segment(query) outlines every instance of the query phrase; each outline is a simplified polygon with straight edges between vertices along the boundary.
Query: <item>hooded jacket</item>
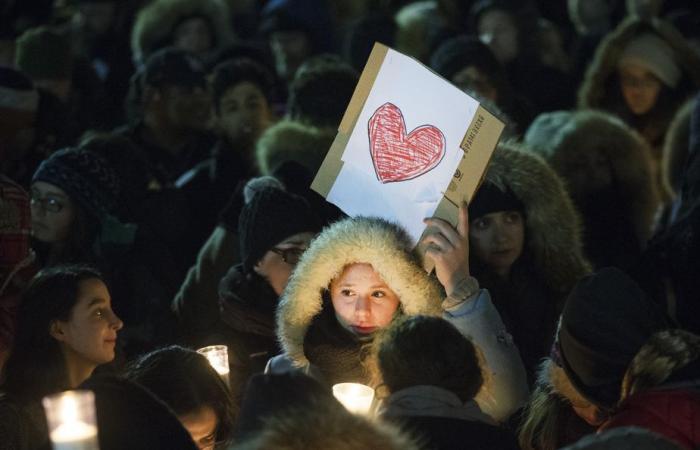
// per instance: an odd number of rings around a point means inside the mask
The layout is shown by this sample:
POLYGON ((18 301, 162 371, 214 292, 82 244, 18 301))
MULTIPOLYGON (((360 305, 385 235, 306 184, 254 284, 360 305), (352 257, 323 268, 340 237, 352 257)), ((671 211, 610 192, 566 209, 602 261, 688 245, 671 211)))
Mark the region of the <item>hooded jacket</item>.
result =
MULTIPOLYGON (((647 20, 634 17, 624 21, 612 32, 606 36, 598 47, 593 60, 588 68, 578 93, 578 108, 602 109, 621 116, 625 120, 631 120, 617 83, 617 64, 628 43, 641 34, 647 32, 655 34, 668 44, 674 52, 674 59, 682 74, 681 80, 673 91, 677 92, 678 103, 674 105, 673 110, 662 119, 665 123, 658 124, 658 128, 664 132, 676 109, 684 100, 700 88, 700 58, 686 42, 678 31, 670 24, 657 18, 647 20)), ((660 142, 662 133, 649 141, 655 148, 660 142)))
POLYGON ((642 137, 618 118, 602 111, 581 110, 570 114, 567 120, 552 133, 547 143, 531 147, 533 151, 544 157, 563 180, 583 219, 585 232, 584 241, 586 254, 598 268, 609 265, 625 266, 638 255, 650 237, 655 213, 660 201, 658 187, 653 174, 651 149, 642 137))
POLYGON ((229 11, 225 1, 218 0, 155 0, 140 10, 135 20, 131 36, 131 46, 133 59, 137 66, 143 64, 151 53, 163 47, 170 45, 172 41, 172 34, 176 26, 184 20, 195 16, 204 18, 209 24, 213 39, 211 54, 223 48, 233 40, 233 33, 229 24, 229 11))
MULTIPOLYGON (((296 367, 311 372, 318 367, 308 358, 309 348, 305 341, 316 320, 333 307, 324 296, 332 280, 341 274, 346 266, 355 263, 369 263, 400 299, 399 313, 410 315, 420 314, 443 317, 472 339, 485 356, 489 381, 476 397, 482 410, 498 421, 503 420, 522 404, 528 394, 522 362, 514 345, 490 299, 487 291, 482 290, 456 305, 441 304, 444 294, 438 283, 425 272, 412 248, 410 237, 398 226, 381 219, 360 217, 340 221, 327 228, 313 241, 295 269, 283 294, 277 312, 277 333, 285 354, 274 358, 268 364, 268 371, 274 373, 284 372, 296 367)), ((355 366, 360 362, 349 361, 355 366)))

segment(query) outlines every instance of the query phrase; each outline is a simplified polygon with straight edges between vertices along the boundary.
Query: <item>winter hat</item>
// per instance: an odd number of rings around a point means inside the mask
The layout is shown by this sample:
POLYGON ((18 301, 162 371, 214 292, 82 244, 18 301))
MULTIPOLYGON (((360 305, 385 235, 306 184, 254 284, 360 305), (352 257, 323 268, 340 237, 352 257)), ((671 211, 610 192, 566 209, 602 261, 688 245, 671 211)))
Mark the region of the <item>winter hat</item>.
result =
POLYGON ((432 69, 445 78, 449 80, 459 71, 469 66, 476 66, 482 71, 491 79, 497 79, 501 82, 505 82, 504 69, 488 46, 477 39, 469 36, 459 36, 444 41, 435 51, 430 60, 430 65, 432 69))
POLYGON ((651 72, 657 77, 666 85, 674 89, 682 77, 680 66, 675 61, 673 49, 661 38, 657 35, 652 33, 644 33, 630 41, 623 51, 619 59, 618 68, 630 63, 644 67, 651 72))
POLYGON ((16 51, 15 62, 17 67, 34 79, 63 79, 70 78, 73 68, 73 57, 71 51, 71 43, 69 37, 65 34, 44 26, 26 30, 16 41, 16 51))
POLYGON ((557 339, 562 366, 574 387, 590 401, 606 409, 615 405, 620 399, 622 380, 629 364, 642 346, 652 334, 669 326, 669 322, 665 314, 640 288, 632 279, 616 268, 606 268, 581 280, 574 288, 567 299, 561 318, 557 339))
POLYGON ((631 426, 615 428, 599 433, 586 436, 575 443, 560 450, 681 450, 679 446, 662 436, 644 428, 631 426))
POLYGON ((558 110, 539 114, 529 126, 523 138, 523 142, 529 147, 534 149, 536 153, 547 156, 551 155, 554 151, 555 145, 559 140, 558 136, 562 129, 572 120, 574 113, 566 110, 558 110))
POLYGON ((319 221, 306 200, 283 189, 274 177, 265 177, 266 181, 262 182, 258 179, 251 180, 244 191, 246 202, 241 211, 238 225, 240 256, 245 270, 251 270, 264 254, 280 242, 293 235, 304 232, 316 232, 320 230, 319 221))
POLYGON ((470 222, 487 214, 502 211, 519 211, 524 214, 525 208, 523 204, 509 188, 503 189, 489 181, 485 181, 479 188, 474 197, 469 204, 468 212, 470 222))
POLYGON ((191 87, 204 87, 206 84, 206 74, 204 66, 200 61, 183 50, 170 47, 166 47, 155 52, 146 60, 142 81, 144 85, 158 87, 168 84, 173 85, 191 87))
POLYGON ((34 86, 30 78, 21 72, 8 67, 0 67, 0 110, 5 109, 17 111, 32 112, 36 112, 39 102, 39 95, 34 86))

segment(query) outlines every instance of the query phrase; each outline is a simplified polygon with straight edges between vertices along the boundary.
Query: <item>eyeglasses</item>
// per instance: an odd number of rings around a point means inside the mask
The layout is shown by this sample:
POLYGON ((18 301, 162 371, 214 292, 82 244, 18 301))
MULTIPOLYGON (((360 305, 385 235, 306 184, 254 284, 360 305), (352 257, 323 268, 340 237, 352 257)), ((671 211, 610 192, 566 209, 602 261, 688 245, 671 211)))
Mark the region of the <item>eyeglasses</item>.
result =
POLYGON ((292 248, 281 248, 273 247, 270 251, 280 255, 285 263, 294 266, 299 262, 301 256, 306 249, 304 248, 290 247, 292 248))
POLYGON ((51 197, 42 198, 35 195, 32 195, 30 199, 30 207, 41 207, 45 211, 51 213, 58 213, 64 208, 64 204, 60 201, 55 198, 51 197))

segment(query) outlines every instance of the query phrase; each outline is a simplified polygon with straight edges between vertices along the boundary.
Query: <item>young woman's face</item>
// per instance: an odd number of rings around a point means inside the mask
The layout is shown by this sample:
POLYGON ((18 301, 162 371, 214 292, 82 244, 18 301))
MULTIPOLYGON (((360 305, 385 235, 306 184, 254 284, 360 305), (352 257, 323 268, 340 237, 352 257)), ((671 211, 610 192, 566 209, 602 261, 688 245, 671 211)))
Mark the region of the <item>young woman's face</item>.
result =
POLYGON ((71 312, 68 321, 55 321, 52 325, 52 336, 60 342, 65 354, 84 363, 97 366, 112 361, 115 356, 115 348, 118 332, 123 326, 123 322, 116 316, 111 307, 111 297, 105 284, 97 278, 83 280, 79 285, 77 301, 71 312))
POLYGON ((213 39, 209 24, 206 20, 200 17, 194 17, 181 22, 175 29, 173 35, 173 43, 175 47, 196 55, 202 55, 212 48, 213 39))
POLYGON ((49 244, 52 244, 64 242, 68 237, 75 218, 75 208, 69 196, 60 188, 52 184, 41 181, 37 181, 31 185, 31 203, 32 234, 38 241, 49 244))
POLYGON ((635 115, 643 115, 650 111, 655 105, 662 87, 662 82, 647 69, 639 65, 632 63, 624 63, 618 70, 621 88, 624 99, 631 112, 635 115))
POLYGON ((520 256, 523 250, 525 234, 524 229, 524 219, 519 211, 499 211, 482 216, 472 221, 469 228, 470 246, 476 258, 488 268, 502 277, 507 277, 513 264, 520 256))
POLYGON ((499 61, 503 64, 507 64, 517 57, 519 51, 518 38, 518 31, 515 23, 510 14, 505 11, 495 9, 486 12, 481 16, 477 25, 479 38, 482 42, 489 46, 499 61))
POLYGON ((216 441, 216 431, 218 424, 218 419, 214 410, 209 406, 203 406, 198 409, 188 414, 182 415, 178 417, 183 426, 190 434, 197 447, 202 450, 209 450, 213 449, 216 441))
POLYGON ((339 276, 331 282, 330 290, 332 303, 336 314, 342 325, 359 335, 366 335, 386 326, 391 322, 399 304, 399 299, 395 292, 386 284, 374 270, 370 264, 357 263, 347 266, 339 276))
POLYGON ((266 279, 277 295, 281 295, 288 282, 289 278, 301 255, 308 247, 315 233, 305 232, 293 235, 279 243, 272 249, 266 252, 253 269, 256 273, 266 279))
POLYGON ((227 89, 219 101, 219 113, 217 120, 219 128, 231 144, 253 145, 262 133, 270 124, 272 115, 266 97, 257 85, 248 81, 243 81, 227 89))

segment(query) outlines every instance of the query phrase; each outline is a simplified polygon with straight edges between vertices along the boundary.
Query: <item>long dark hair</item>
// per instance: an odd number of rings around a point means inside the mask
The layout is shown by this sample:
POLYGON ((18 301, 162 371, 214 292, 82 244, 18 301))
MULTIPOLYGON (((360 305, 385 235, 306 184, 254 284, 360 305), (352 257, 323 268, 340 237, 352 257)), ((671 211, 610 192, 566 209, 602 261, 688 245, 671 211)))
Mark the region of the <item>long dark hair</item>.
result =
POLYGON ((207 406, 213 409, 218 419, 216 434, 217 444, 231 440, 236 413, 228 388, 217 372, 213 369, 205 357, 193 350, 174 345, 156 350, 143 356, 131 364, 126 371, 126 377, 144 386, 164 402, 179 416, 188 414, 207 406))
POLYGON ((93 268, 79 265, 63 265, 42 270, 33 278, 23 296, 18 313, 18 325, 13 349, 4 369, 0 390, 9 396, 23 402, 41 399, 45 395, 70 388, 66 364, 59 342, 50 333, 50 325, 57 320, 68 321, 77 301, 80 282, 91 279, 103 280, 102 275, 93 268))

